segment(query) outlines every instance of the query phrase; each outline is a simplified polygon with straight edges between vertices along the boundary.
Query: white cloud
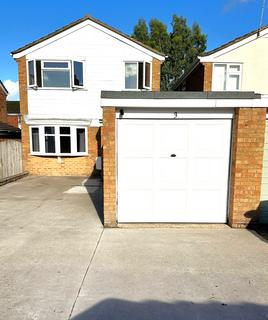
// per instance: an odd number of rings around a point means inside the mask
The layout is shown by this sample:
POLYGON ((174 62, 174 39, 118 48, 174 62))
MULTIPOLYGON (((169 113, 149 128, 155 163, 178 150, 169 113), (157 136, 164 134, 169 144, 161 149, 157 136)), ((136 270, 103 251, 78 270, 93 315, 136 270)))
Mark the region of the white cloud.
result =
POLYGON ((227 12, 234 8, 236 6, 240 4, 245 4, 250 2, 254 2, 257 0, 230 0, 226 1, 226 2, 224 6, 224 11, 227 12))
POLYGON ((18 81, 6 80, 2 82, 8 91, 9 93, 7 100, 19 100, 19 86, 18 81))

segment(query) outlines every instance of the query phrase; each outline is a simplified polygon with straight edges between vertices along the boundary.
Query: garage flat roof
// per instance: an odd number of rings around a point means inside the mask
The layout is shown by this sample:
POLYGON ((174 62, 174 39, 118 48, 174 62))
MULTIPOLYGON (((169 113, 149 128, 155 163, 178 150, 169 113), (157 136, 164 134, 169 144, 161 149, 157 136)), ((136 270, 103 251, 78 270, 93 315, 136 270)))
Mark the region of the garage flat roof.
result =
POLYGON ((261 95, 254 92, 245 91, 233 92, 235 91, 215 92, 217 91, 211 92, 195 92, 161 91, 156 92, 148 91, 101 91, 101 99, 226 99, 233 99, 231 100, 238 99, 261 99, 261 95))

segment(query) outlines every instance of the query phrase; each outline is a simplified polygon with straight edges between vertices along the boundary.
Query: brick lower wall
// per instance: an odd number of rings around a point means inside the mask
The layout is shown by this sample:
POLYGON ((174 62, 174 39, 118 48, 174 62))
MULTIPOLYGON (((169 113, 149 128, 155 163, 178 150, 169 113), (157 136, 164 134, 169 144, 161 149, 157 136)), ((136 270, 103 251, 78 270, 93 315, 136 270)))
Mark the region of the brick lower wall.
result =
POLYGON ((7 123, 12 126, 18 128, 18 115, 7 115, 7 123))
POLYGON ((233 227, 244 227, 257 222, 259 217, 258 212, 258 207, 260 203, 260 197, 262 174, 263 154, 266 120, 266 108, 241 108, 236 110, 236 112, 233 124, 233 139, 232 154, 231 177, 230 202, 230 211, 229 224, 233 227))
POLYGON ((6 95, 2 89, 0 87, 0 121, 6 123, 7 119, 7 110, 6 95))
POLYGON ((117 197, 116 184, 116 153, 115 151, 116 145, 115 124, 116 126, 115 112, 115 108, 103 108, 103 123, 102 134, 103 156, 103 171, 104 193, 104 225, 107 227, 115 227, 117 223, 116 220, 116 201, 117 197))
POLYGON ((96 158, 100 154, 100 150, 99 146, 100 142, 99 136, 100 128, 94 127, 88 128, 88 156, 76 157, 57 157, 35 156, 31 155, 30 152, 29 127, 23 123, 23 166, 25 170, 34 175, 49 176, 90 176, 95 172, 96 158))

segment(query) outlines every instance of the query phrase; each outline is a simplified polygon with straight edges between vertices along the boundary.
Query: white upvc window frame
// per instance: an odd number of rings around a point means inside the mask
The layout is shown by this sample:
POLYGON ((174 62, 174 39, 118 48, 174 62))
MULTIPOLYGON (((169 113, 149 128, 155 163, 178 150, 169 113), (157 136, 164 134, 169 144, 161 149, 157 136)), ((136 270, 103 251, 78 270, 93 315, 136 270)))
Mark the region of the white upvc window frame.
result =
POLYGON ((41 78, 42 88, 47 89, 56 89, 54 90, 61 89, 71 89, 72 87, 72 74, 71 61, 69 60, 41 60, 41 78), (44 87, 43 79, 44 75, 43 76, 44 71, 65 71, 68 70, 69 72, 69 87, 44 87), (67 63, 69 67, 65 68, 58 68, 44 67, 44 63, 67 63))
POLYGON ((71 76, 72 88, 80 89, 84 89, 85 87, 85 74, 86 76, 85 67, 85 61, 81 60, 72 60, 71 63, 72 68, 71 72, 71 76), (83 86, 75 85, 74 80, 74 63, 77 62, 82 63, 83 77, 83 86))
POLYGON ((217 62, 213 63, 212 85, 212 90, 214 90, 213 88, 215 85, 215 70, 216 66, 225 66, 225 78, 224 89, 221 91, 241 91, 242 83, 243 65, 242 63, 226 62, 217 62), (229 90, 228 85, 228 79, 230 75, 234 75, 239 76, 239 82, 238 87, 240 88, 233 90, 229 90), (240 70, 238 71, 230 71, 232 66, 239 66, 240 70))
POLYGON ((152 62, 144 60, 134 60, 136 61, 130 60, 126 60, 123 65, 124 65, 123 81, 124 85, 124 90, 127 91, 144 91, 151 90, 152 88, 152 62), (137 76, 136 87, 135 89, 127 88, 125 86, 125 76, 126 64, 136 64, 137 68, 137 76), (150 86, 148 87, 145 86, 145 64, 148 63, 150 64, 150 86), (142 80, 143 88, 141 89, 138 88, 139 84, 139 63, 143 63, 143 78, 142 80))
POLYGON ((26 64, 27 76, 27 86, 30 88, 36 88, 37 86, 36 68, 36 63, 35 59, 30 59, 26 61, 28 62, 26 64), (32 62, 33 62, 34 72, 34 84, 30 84, 29 81, 29 63, 32 62))
POLYGON ((58 125, 50 124, 45 125, 37 125, 29 126, 30 134, 30 154, 32 155, 50 157, 60 156, 61 157, 69 157, 88 156, 88 127, 84 126, 75 125, 75 126, 71 125, 57 124, 58 125), (70 127, 71 147, 71 153, 60 153, 60 136, 64 136, 64 134, 60 134, 60 127, 70 127), (45 127, 55 127, 55 153, 45 153, 45 135, 49 135, 45 133, 45 127), (85 152, 77 152, 77 129, 85 129, 85 152), (40 152, 32 152, 32 128, 39 128, 39 144, 40 152))

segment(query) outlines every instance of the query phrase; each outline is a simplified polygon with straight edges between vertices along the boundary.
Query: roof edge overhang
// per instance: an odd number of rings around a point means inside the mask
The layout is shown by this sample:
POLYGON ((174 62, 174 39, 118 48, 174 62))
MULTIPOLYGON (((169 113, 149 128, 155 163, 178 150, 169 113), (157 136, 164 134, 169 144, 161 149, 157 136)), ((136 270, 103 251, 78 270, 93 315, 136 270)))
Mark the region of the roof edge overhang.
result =
POLYGON ((161 61, 164 61, 166 56, 162 53, 134 39, 120 31, 88 15, 71 23, 49 34, 18 49, 12 51, 11 54, 14 59, 17 59, 26 55, 33 51, 34 51, 77 30, 88 25, 90 25, 110 35, 119 40, 124 42, 129 45, 131 45, 136 48, 152 56, 161 61))
POLYGON ((101 95, 101 104, 102 108, 110 107, 123 108, 121 107, 136 108, 238 108, 247 107, 254 108, 258 107, 263 108, 268 108, 268 98, 252 92, 127 92, 103 91, 101 95))

